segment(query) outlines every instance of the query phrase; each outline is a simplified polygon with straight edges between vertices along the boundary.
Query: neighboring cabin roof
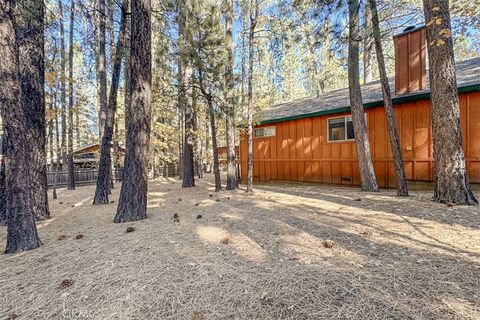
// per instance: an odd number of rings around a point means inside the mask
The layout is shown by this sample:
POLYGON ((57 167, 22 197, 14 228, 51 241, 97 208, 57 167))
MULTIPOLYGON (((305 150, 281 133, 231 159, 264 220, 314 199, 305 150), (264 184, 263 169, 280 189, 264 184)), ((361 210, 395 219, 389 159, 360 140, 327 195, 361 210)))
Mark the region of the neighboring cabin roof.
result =
MULTIPOLYGON (((331 114, 350 111, 350 107, 349 92, 348 88, 344 88, 326 93, 321 95, 317 98, 304 98, 274 105, 262 111, 258 115, 262 124, 305 118, 314 116, 331 114)), ((472 91, 480 91, 480 58, 476 58, 456 63, 457 75, 457 83, 460 93, 472 91)), ((379 106, 383 106, 383 98, 379 80, 366 84, 361 87, 363 100, 365 108, 379 106)), ((394 78, 389 78, 394 103, 399 103, 429 98, 430 94, 430 90, 428 89, 400 95, 394 95, 394 78)), ((427 87, 429 86, 427 76, 427 87)))

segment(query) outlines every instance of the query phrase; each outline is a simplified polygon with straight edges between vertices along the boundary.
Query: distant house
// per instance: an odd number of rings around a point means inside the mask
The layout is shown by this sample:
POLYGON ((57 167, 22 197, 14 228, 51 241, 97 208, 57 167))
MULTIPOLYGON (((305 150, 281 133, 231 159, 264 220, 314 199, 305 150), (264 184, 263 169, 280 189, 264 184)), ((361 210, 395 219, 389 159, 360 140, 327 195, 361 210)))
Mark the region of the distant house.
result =
MULTIPOLYGON (((253 151, 254 179, 260 181, 283 180, 306 181, 353 185, 359 185, 360 179, 350 111, 350 105, 348 87, 321 95, 317 98, 306 98, 272 106, 260 114, 260 124, 254 128, 253 151)), ((432 140, 430 96, 426 65, 425 27, 406 30, 394 37, 395 51, 395 79, 391 79, 394 108, 398 127, 406 174, 409 180, 424 181, 434 181, 434 166, 432 140)), ((457 63, 457 80, 461 111, 461 123, 466 161, 471 183, 480 183, 480 58, 457 63)), ((386 187, 395 187, 395 175, 380 83, 376 81, 362 86, 362 92, 372 156, 379 185, 386 187)), ((247 140, 243 138, 240 145, 241 179, 247 179, 247 140)))
MULTIPOLYGON (((99 143, 95 143, 79 147, 73 150, 74 165, 76 169, 93 169, 98 168, 98 164, 100 156, 100 148, 99 143)), ((57 162, 57 158, 55 157, 52 159, 48 159, 47 162, 49 170, 54 170, 57 162)), ((119 145, 119 162, 123 165, 123 158, 125 153, 125 149, 119 145)), ((61 158, 59 161, 60 165, 62 164, 61 158)))

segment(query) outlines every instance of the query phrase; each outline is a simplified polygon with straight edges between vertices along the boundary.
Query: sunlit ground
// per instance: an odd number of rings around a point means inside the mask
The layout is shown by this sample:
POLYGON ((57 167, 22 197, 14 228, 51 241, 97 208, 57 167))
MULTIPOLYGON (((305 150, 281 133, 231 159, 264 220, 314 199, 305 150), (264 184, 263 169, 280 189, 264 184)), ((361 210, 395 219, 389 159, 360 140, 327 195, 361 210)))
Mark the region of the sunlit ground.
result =
MULTIPOLYGON (((394 190, 383 190, 380 194, 362 193, 357 189, 308 184, 258 184, 253 195, 243 191, 214 193, 211 177, 207 177, 194 188, 184 190, 176 180, 150 181, 149 218, 135 223, 117 224, 112 223, 118 201, 119 184, 115 189, 109 205, 92 206, 94 186, 81 187, 74 191, 60 190, 58 200, 51 200, 52 218, 38 225, 43 248, 14 255, 0 255, 0 319, 231 319, 480 319, 480 207, 450 206, 430 202, 431 193, 427 191, 416 192, 409 198, 396 198, 394 190), (135 232, 125 233, 128 226, 135 227, 135 232), (173 214, 178 214, 180 223, 174 221, 173 214)), ((5 247, 6 228, 0 227, 0 246, 5 247)))

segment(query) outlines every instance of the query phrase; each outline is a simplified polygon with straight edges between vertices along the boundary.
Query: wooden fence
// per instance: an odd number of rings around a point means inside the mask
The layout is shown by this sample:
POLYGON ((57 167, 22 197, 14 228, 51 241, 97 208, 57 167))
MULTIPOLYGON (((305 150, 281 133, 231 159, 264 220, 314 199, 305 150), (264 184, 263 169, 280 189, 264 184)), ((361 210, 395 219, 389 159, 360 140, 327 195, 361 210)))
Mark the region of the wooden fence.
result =
MULTIPOLYGON (((91 184, 96 182, 98 174, 98 169, 78 170, 74 172, 75 180, 75 184, 91 184)), ((66 186, 68 179, 68 172, 64 171, 59 171, 57 178, 57 186, 66 186)), ((123 176, 123 169, 116 169, 112 171, 112 176, 114 177, 114 181, 121 181, 123 176)), ((54 185, 56 172, 47 172, 47 183, 48 187, 52 187, 54 185)))

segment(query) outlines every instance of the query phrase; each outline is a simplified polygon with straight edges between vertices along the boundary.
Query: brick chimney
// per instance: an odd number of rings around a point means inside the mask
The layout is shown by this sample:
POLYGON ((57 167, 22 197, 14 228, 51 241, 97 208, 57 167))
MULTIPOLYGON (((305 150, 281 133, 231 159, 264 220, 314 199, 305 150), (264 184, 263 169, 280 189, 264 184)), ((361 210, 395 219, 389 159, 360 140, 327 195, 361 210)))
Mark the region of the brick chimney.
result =
POLYGON ((394 36, 393 38, 395 50, 395 94, 402 94, 422 90, 426 88, 426 28, 423 26, 412 26, 408 27, 401 33, 394 36))

